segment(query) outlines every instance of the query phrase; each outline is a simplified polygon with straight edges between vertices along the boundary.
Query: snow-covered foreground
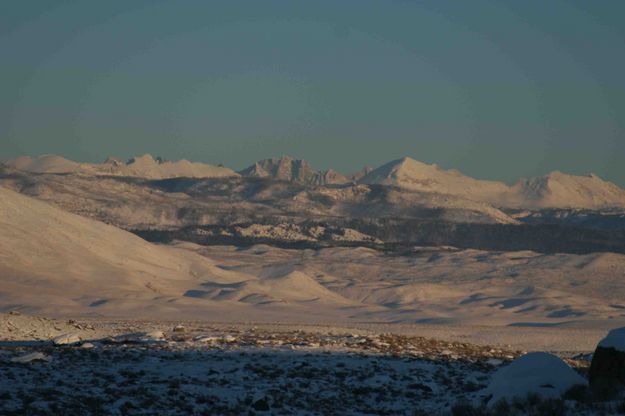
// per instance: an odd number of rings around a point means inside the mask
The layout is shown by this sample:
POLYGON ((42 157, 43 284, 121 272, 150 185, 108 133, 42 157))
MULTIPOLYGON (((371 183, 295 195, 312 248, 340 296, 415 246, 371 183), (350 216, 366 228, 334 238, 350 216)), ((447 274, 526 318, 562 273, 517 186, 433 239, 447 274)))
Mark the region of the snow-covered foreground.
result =
MULTIPOLYGON (((138 414, 298 414, 450 414, 458 403, 480 403, 494 374, 525 352, 458 342, 449 342, 404 335, 340 332, 336 330, 309 332, 290 330, 270 330, 252 327, 223 327, 187 324, 158 330, 154 324, 128 323, 92 325, 84 323, 54 321, 19 315, 6 315, 13 325, 0 340, 0 414, 138 414), (27 335, 34 327, 41 334, 55 335, 51 340, 43 341, 27 335), (57 336, 55 328, 65 334, 57 336)), ((583 374, 589 362, 570 358, 566 361, 583 374)))
MULTIPOLYGON (((490 366, 464 362, 434 362, 418 359, 344 353, 328 353, 297 351, 280 348, 265 349, 251 348, 214 349, 205 347, 167 349, 135 346, 123 347, 115 346, 92 349, 62 349, 51 353, 51 361, 31 364, 3 364, 0 368, 0 414, 34 414, 155 414, 246 414, 250 411, 270 410, 273 414, 412 414, 417 409, 436 413, 448 409, 459 398, 466 397, 487 382, 490 366)), ((14 355, 14 351, 2 354, 3 360, 14 355)))
POLYGON ((276 414, 411 414, 418 410, 430 414, 445 414, 459 400, 473 400, 479 390, 486 386, 493 370, 505 361, 501 351, 482 356, 459 357, 453 349, 435 351, 442 346, 432 343, 429 350, 395 353, 382 352, 392 341, 384 338, 318 337, 315 341, 296 334, 255 338, 253 346, 249 334, 242 338, 221 335, 208 341, 140 343, 136 344, 98 343, 84 347, 17 347, 10 343, 0 350, 0 414, 9 414, 163 414, 245 414, 264 410, 276 414), (43 352, 42 360, 24 364, 11 361, 33 351, 43 352), (380 349, 363 347, 372 343, 380 345, 380 349))
POLYGON ((353 328, 327 327, 294 327, 286 325, 218 324, 200 322, 56 320, 14 313, 0 315, 0 415, 54 415, 58 414, 155 415, 314 414, 447 415, 564 415, 621 414, 625 409, 625 395, 607 400, 594 394, 586 379, 592 355, 560 351, 556 355, 516 350, 509 346, 496 346, 353 328))

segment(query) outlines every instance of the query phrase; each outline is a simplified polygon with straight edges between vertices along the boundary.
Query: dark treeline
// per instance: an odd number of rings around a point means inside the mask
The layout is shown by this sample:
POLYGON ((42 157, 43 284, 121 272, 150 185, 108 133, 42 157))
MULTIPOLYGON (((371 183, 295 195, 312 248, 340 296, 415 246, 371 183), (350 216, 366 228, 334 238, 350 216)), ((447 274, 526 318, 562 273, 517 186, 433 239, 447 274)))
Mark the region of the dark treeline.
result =
MULTIPOLYGON (((192 226, 171 230, 129 230, 149 241, 158 242, 168 242, 174 240, 189 241, 204 245, 217 245, 224 244, 244 246, 261 243, 290 248, 313 248, 333 246, 364 246, 382 249, 395 249, 413 246, 451 246, 484 250, 507 251, 530 250, 543 253, 567 253, 582 254, 594 252, 608 252, 625 253, 625 230, 603 230, 551 224, 532 224, 514 225, 457 223, 403 219, 374 219, 334 219, 327 221, 306 221, 299 224, 304 227, 322 226, 340 228, 351 228, 384 241, 384 245, 366 242, 349 242, 321 240, 317 242, 297 242, 263 238, 238 237, 234 228, 240 226, 244 227, 251 224, 242 224, 227 226, 212 225, 204 226, 192 226), (207 235, 197 230, 225 231, 231 235, 207 235)), ((268 219, 264 224, 276 224, 282 221, 268 219)))

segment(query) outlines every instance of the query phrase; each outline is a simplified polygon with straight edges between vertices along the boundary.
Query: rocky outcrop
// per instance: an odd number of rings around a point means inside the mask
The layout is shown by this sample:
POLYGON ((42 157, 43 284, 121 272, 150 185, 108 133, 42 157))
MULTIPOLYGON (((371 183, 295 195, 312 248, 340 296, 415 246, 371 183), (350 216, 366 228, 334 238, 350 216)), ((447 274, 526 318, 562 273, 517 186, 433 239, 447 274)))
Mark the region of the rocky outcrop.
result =
POLYGON ((257 162, 253 165, 239 172, 242 176, 251 177, 268 177, 279 180, 304 183, 316 173, 312 169, 307 161, 294 159, 288 156, 282 156, 284 157, 265 159, 257 162))
POLYGON ((306 183, 310 185, 319 186, 334 184, 343 184, 349 182, 348 178, 340 173, 331 169, 328 170, 316 172, 306 180, 306 183))
POLYGON ((357 182, 362 178, 374 170, 375 169, 369 166, 365 166, 364 168, 359 171, 350 175, 349 174, 349 179, 354 182, 357 182))
POLYGON ((40 361, 47 362, 51 361, 51 357, 41 352, 32 352, 34 353, 29 353, 21 356, 15 357, 10 360, 13 363, 25 364, 40 361))
POLYGON ((625 391, 625 328, 619 328, 610 331, 607 337, 599 342, 594 353, 589 372, 589 380, 591 389, 596 397, 600 399, 609 399, 615 396, 620 392, 625 391))
POLYGON ((332 184, 346 183, 349 182, 348 178, 341 174, 331 169, 324 171, 315 171, 306 160, 294 159, 288 156, 281 156, 283 157, 266 159, 259 161, 238 173, 245 177, 253 177, 268 178, 317 186, 332 184))
POLYGON ((66 333, 68 334, 63 334, 56 337, 52 339, 52 343, 57 346, 66 345, 70 345, 78 343, 82 340, 79 334, 73 333, 66 333))

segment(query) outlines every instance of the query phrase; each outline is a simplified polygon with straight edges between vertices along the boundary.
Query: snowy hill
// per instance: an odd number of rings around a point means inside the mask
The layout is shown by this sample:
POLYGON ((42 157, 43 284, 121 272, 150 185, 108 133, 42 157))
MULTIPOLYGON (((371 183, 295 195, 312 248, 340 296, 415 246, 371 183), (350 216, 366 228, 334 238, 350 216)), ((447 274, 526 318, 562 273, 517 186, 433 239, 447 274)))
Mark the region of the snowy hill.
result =
MULTIPOLYGON (((268 300, 294 308, 303 307, 305 316, 320 303, 340 306, 355 304, 326 289, 311 277, 299 272, 273 271, 260 279, 245 273, 225 270, 210 259, 187 249, 149 243, 133 234, 103 223, 72 214, 48 204, 20 194, 0 186, 0 278, 2 285, 0 296, 0 310, 8 307, 56 314, 80 311, 102 314, 143 316, 147 313, 165 317, 188 309, 190 316, 243 313, 255 304, 265 304, 268 300)), ((254 311, 247 316, 259 316, 254 311)))
POLYGON ((179 293, 178 282, 187 285, 208 280, 228 283, 235 274, 216 268, 210 260, 186 251, 151 244, 132 234, 109 225, 69 213, 47 204, 0 187, 0 272, 3 287, 0 302, 5 303, 9 300, 15 304, 36 304, 44 302, 50 306, 61 308, 83 306, 99 301, 109 302, 121 297, 147 299, 179 293), (32 290, 36 287, 43 290, 32 290))

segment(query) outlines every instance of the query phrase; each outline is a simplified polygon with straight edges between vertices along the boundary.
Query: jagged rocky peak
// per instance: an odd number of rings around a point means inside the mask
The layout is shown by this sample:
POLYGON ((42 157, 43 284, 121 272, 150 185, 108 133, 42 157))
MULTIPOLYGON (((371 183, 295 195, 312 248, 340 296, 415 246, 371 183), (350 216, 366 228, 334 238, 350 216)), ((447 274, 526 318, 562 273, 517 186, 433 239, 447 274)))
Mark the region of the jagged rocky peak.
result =
POLYGON ((340 184, 349 182, 348 177, 332 169, 328 169, 328 170, 316 172, 312 177, 307 180, 307 183, 314 185, 340 184))
POLYGON ((347 182, 347 178, 332 169, 325 171, 315 171, 306 160, 299 159, 295 159, 289 156, 283 156, 276 158, 270 158, 261 160, 239 172, 242 176, 251 177, 267 177, 280 180, 317 185, 323 185, 333 183, 342 183, 347 182))
POLYGON ((355 181, 357 181, 367 175, 375 169, 369 165, 365 166, 359 171, 350 175, 349 176, 350 180, 355 181))
POLYGON ((270 177, 277 179, 291 181, 304 181, 305 177, 313 173, 309 163, 303 160, 296 160, 289 156, 283 156, 281 157, 264 159, 247 168, 240 172, 243 176, 262 177, 270 177))
POLYGON ((105 165, 111 165, 117 167, 117 166, 121 166, 125 164, 124 161, 118 158, 116 158, 112 156, 108 156, 103 163, 105 165))
POLYGON ((146 153, 146 154, 139 156, 137 156, 130 158, 126 164, 128 165, 139 164, 152 164, 159 163, 159 161, 163 162, 162 161, 160 157, 155 158, 150 154, 146 153))

